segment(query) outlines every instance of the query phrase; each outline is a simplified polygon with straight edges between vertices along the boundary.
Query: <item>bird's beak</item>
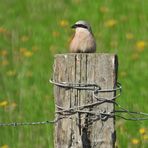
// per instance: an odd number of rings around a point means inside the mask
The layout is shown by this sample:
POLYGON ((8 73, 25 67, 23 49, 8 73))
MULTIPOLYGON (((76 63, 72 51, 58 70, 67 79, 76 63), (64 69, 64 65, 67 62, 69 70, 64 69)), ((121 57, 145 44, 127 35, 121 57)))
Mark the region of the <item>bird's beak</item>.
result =
POLYGON ((76 27, 76 24, 75 24, 70 27, 73 29, 77 28, 76 27))

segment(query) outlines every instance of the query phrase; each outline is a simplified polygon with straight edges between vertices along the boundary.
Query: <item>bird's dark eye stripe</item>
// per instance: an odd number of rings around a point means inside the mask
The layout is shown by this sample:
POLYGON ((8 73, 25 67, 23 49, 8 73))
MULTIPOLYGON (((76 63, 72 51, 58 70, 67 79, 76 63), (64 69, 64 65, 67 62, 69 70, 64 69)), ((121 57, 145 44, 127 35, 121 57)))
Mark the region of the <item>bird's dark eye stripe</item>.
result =
POLYGON ((88 29, 86 28, 88 27, 82 24, 77 24, 74 26, 84 28, 88 29))

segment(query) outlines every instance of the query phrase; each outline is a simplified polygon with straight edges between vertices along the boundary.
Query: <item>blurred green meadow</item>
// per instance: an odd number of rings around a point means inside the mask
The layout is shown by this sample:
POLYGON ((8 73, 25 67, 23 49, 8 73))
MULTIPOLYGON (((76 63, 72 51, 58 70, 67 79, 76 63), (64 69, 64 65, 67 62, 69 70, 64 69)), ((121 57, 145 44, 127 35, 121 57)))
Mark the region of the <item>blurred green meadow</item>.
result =
MULTIPOLYGON (((68 52, 68 46, 73 32, 69 27, 79 19, 87 20, 92 25, 92 29, 96 38, 97 44, 97 52, 117 53, 119 60, 119 64, 118 81, 122 82, 123 91, 121 96, 118 100, 119 103, 127 109, 135 111, 148 112, 148 54, 148 0, 126 0, 122 1, 118 0, 60 0, 22 0, 1 0, 0 3, 0 122, 30 122, 51 120, 54 119, 54 107, 53 86, 48 81, 52 76, 52 67, 54 54, 68 52)), ((0 127, 0 148, 53 148, 53 126, 49 124, 48 125, 13 127, 0 127)), ((148 121, 127 121, 117 118, 116 124, 117 134, 117 140, 116 145, 120 148, 148 148, 148 121)))

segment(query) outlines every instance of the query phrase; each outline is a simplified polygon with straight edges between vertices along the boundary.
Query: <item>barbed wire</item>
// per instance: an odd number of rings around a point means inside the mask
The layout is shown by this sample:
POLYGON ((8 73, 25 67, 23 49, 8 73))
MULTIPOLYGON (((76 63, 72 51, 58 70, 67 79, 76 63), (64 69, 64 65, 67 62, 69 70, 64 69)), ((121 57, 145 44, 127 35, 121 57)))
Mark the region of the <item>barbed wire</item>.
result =
MULTIPOLYGON (((55 82, 54 80, 50 79, 49 82, 54 85, 68 89, 87 90, 92 91, 92 95, 95 100, 97 101, 83 105, 67 108, 65 108, 59 105, 60 104, 55 104, 55 105, 57 108, 59 110, 54 113, 58 115, 56 117, 54 120, 33 122, 18 122, 4 123, 0 123, 0 127, 9 126, 17 127, 18 126, 26 126, 37 125, 54 124, 58 122, 60 120, 65 118, 72 119, 72 116, 79 113, 84 114, 90 115, 89 117, 85 117, 85 119, 87 118, 91 120, 91 123, 97 120, 105 121, 106 120, 109 118, 119 117, 125 120, 135 121, 148 120, 148 113, 139 112, 131 111, 121 106, 116 100, 121 94, 122 90, 122 87, 120 83, 118 81, 114 88, 107 89, 103 89, 98 85, 94 83, 89 84, 85 83, 77 83, 59 82, 55 82), (94 107, 106 102, 115 104, 121 110, 115 110, 112 112, 106 112, 105 110, 101 111, 87 111, 83 109, 87 108, 94 107), (106 92, 114 92, 114 97, 110 98, 104 98, 99 97, 99 94, 106 92), (132 117, 126 117, 121 114, 127 114, 131 116, 132 117), (137 117, 134 115, 139 115, 144 117, 137 117)), ((81 118, 79 117, 74 117, 79 119, 81 118)))
POLYGON ((148 113, 138 112, 133 111, 129 111, 129 110, 121 106, 116 100, 116 98, 120 97, 122 90, 121 82, 120 84, 118 81, 115 87, 116 88, 106 89, 101 89, 101 87, 95 83, 90 84, 84 83, 78 83, 60 82, 55 82, 54 80, 50 79, 49 82, 57 86, 66 88, 71 89, 88 90, 92 90, 93 94, 93 98, 94 98, 98 101, 89 104, 78 106, 71 108, 65 109, 62 107, 56 104, 56 106, 60 109, 62 109, 57 113, 66 112, 70 112, 74 110, 76 111, 74 112, 78 112, 79 111, 74 109, 83 109, 88 107, 92 107, 100 104, 108 102, 108 103, 112 103, 114 104, 122 110, 115 110, 114 112, 106 113, 105 112, 105 111, 99 113, 101 114, 95 116, 105 115, 109 117, 114 117, 114 116, 127 120, 135 121, 148 120, 148 113), (99 94, 102 93, 105 92, 114 92, 115 96, 111 98, 101 98, 95 94, 99 94), (127 114, 131 116, 130 118, 125 117, 121 115, 115 114, 117 113, 123 114, 127 114), (135 117, 135 115, 138 115, 147 116, 142 118, 140 117, 135 117), (116 92, 119 91, 119 93, 116 92))
POLYGON ((47 124, 56 123, 53 121, 44 121, 40 122, 19 122, 5 123, 0 123, 0 125, 1 127, 6 126, 15 126, 13 127, 20 126, 24 126, 37 125, 42 125, 47 124))

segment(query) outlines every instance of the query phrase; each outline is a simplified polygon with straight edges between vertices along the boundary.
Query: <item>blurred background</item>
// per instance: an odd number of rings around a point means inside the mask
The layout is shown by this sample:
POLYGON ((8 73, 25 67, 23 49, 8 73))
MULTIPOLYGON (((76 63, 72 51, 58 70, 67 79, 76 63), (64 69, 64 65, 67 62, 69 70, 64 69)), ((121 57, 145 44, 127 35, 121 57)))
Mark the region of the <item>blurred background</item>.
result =
MULTIPOLYGON (((69 42, 73 33, 70 27, 72 25, 78 20, 86 20, 91 24, 97 43, 97 52, 117 53, 119 60, 119 64, 118 81, 122 83, 123 91, 121 96, 118 100, 119 103, 127 109, 135 111, 148 112, 148 90, 148 38, 147 34, 148 28, 148 0, 126 0, 122 1, 118 0, 70 0, 72 1, 64 0, 1 0, 0 3, 0 122, 7 122, 44 121, 54 119, 54 107, 53 86, 48 81, 52 76, 52 67, 55 53, 67 53, 69 42)), ((53 148, 53 125, 42 125, 38 126, 6 127, 0 127, 0 148, 53 148)), ((117 118, 116 124, 117 134, 117 138, 116 145, 120 148, 148 148, 148 121, 127 121, 117 118)))

